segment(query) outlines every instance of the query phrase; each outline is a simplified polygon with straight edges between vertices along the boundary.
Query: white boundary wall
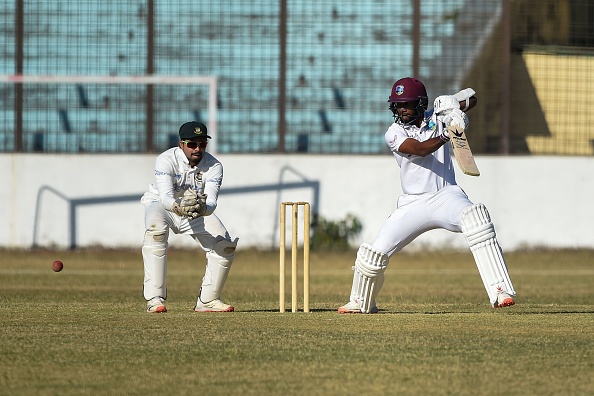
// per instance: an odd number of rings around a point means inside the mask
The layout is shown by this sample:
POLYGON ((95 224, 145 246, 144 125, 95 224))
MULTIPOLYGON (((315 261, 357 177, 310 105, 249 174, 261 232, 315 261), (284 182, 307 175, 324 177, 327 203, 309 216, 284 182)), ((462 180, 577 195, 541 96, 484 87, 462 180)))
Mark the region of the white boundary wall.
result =
MULTIPOLYGON (((0 208, 2 223, 0 230, 0 247, 26 247, 37 246, 59 248, 95 246, 140 248, 144 233, 143 208, 138 200, 152 179, 155 155, 102 155, 0 154, 1 177, 0 208)), ((232 234, 240 238, 240 247, 273 248, 278 244, 278 206, 281 201, 304 200, 311 202, 313 211, 330 220, 343 220, 348 213, 356 215, 363 223, 363 230, 354 247, 362 241, 371 242, 384 219, 392 212, 397 197, 401 192, 396 161, 389 155, 369 156, 354 155, 334 156, 288 154, 284 155, 218 155, 224 166, 225 177, 217 213, 232 234)), ((473 202, 483 202, 488 208, 494 221, 499 240, 504 250, 515 250, 528 247, 575 248, 594 248, 594 157, 504 157, 478 156, 477 162, 482 174, 479 178, 457 174, 458 182, 473 202)), ((423 235, 405 249, 441 248, 467 249, 463 235, 435 229, 423 235)), ((195 244, 188 236, 171 235, 171 246, 190 247, 195 244)))

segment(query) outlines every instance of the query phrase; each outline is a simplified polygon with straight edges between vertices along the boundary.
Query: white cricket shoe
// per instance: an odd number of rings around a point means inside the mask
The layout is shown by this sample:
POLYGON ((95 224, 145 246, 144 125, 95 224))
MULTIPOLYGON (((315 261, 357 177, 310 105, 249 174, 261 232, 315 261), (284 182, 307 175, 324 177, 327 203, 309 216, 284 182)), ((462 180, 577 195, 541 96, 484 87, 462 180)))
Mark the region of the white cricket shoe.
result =
POLYGON ((513 297, 509 294, 504 292, 502 292, 497 295, 497 301, 493 304, 493 308, 498 308, 511 306, 515 305, 515 301, 513 297))
POLYGON ((147 312, 150 313, 163 313, 167 312, 166 305, 165 307, 164 302, 165 300, 161 297, 155 297, 153 298, 147 302, 147 312))
MULTIPOLYGON (((359 314, 363 313, 361 307, 359 303, 355 301, 350 301, 350 302, 338 308, 338 313, 343 314, 359 314)), ((369 314, 373 314, 378 313, 378 309, 374 301, 371 306, 369 314)))
POLYGON ((234 312, 234 307, 230 305, 223 303, 220 299, 216 299, 211 301, 207 303, 203 303, 199 298, 196 305, 194 308, 194 312, 234 312))

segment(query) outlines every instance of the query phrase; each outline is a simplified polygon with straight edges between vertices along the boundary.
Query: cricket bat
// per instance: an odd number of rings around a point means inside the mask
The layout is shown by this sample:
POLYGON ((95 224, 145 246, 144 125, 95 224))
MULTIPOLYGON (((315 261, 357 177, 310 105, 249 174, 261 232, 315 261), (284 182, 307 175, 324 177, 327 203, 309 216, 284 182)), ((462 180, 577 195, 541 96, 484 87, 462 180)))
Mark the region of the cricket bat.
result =
POLYGON ((464 128, 452 125, 447 127, 450 136, 450 140, 458 165, 465 175, 479 176, 480 174, 467 140, 464 128))

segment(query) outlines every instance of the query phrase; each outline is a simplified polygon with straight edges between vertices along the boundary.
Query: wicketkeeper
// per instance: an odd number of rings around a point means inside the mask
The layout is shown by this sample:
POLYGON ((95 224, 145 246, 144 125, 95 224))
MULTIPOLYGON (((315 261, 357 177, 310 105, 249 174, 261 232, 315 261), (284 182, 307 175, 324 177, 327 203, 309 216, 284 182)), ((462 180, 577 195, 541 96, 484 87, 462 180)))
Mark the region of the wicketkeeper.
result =
POLYGON ((474 258, 492 306, 496 308, 514 305, 515 292, 510 279, 502 251, 498 243, 494 227, 486 207, 482 204, 474 204, 457 184, 450 150, 448 126, 467 127, 469 122, 465 112, 473 108, 477 101, 474 90, 468 88, 452 96, 439 96, 434 103, 434 110, 427 113, 428 97, 424 84, 419 79, 403 78, 394 83, 388 101, 395 121, 385 133, 385 140, 400 167, 400 176, 403 195, 398 198, 395 210, 381 227, 375 239, 371 244, 363 243, 359 248, 355 262, 350 301, 338 309, 338 313, 378 313, 375 300, 382 286, 389 258, 426 231, 439 228, 464 234, 474 258))
POLYGON ((182 125, 179 130, 179 145, 164 152, 157 157, 154 174, 155 180, 140 201, 145 207, 145 233, 142 251, 144 263, 144 282, 143 293, 147 303, 147 312, 154 313, 167 312, 165 301, 167 297, 166 279, 168 238, 170 230, 177 234, 186 234, 192 237, 206 253, 206 269, 194 311, 199 312, 233 312, 234 307, 221 301, 220 297, 229 272, 234 259, 238 238, 232 239, 223 224, 214 213, 223 177, 223 166, 216 158, 206 151, 208 140, 207 128, 204 124, 193 121, 182 125))

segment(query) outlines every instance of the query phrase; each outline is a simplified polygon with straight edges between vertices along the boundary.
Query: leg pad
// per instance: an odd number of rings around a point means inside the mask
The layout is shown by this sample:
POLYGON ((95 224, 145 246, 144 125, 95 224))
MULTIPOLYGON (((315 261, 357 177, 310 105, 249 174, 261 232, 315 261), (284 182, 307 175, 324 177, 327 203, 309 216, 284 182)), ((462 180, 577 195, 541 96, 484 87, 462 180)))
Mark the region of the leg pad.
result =
POLYGON ((234 241, 222 240, 217 241, 211 250, 206 254, 207 260, 206 270, 203 279, 200 293, 199 300, 205 303, 215 300, 220 299, 222 291, 235 256, 235 252, 238 241, 238 237, 234 241))
POLYGON ((498 293, 506 293, 512 296, 515 294, 508 272, 506 263, 501 249, 496 238, 495 230, 488 212, 486 208, 483 204, 476 204, 465 210, 462 216, 462 231, 465 236, 476 263, 477 267, 490 300, 492 304, 496 304, 498 293))
POLYGON ((357 302, 363 313, 369 313, 375 306, 375 298, 379 292, 383 284, 385 270, 388 264, 388 255, 373 248, 370 244, 363 243, 359 248, 353 269, 354 271, 353 283, 351 293, 351 301, 357 302))
POLYGON ((167 291, 166 284, 167 262, 168 234, 168 229, 162 230, 146 230, 142 250, 144 265, 144 276, 143 295, 147 301, 155 297, 160 297, 165 299, 167 291))

